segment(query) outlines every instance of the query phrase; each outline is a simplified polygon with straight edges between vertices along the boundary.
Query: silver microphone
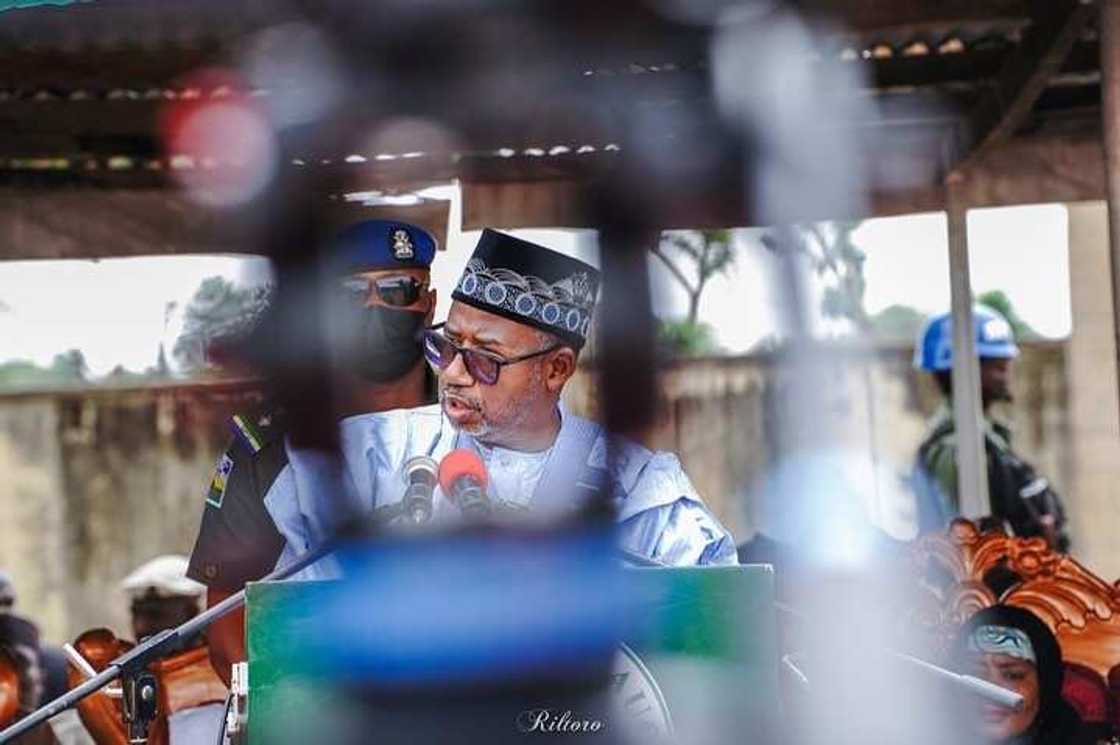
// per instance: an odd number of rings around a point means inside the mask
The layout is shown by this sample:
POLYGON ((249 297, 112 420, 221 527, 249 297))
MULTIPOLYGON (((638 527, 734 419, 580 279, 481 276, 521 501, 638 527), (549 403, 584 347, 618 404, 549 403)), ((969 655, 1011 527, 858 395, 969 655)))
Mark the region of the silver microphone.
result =
POLYGON ((438 480, 438 465, 435 460, 427 456, 417 456, 408 460, 404 465, 402 474, 406 487, 401 506, 405 519, 414 524, 422 524, 430 520, 433 508, 433 492, 438 480))

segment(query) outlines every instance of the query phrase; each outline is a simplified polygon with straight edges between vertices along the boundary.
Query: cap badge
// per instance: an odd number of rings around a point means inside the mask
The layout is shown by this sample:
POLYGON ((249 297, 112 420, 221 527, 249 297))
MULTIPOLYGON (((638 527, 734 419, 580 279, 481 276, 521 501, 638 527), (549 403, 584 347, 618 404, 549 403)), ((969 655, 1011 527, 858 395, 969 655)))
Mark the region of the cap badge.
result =
POLYGON ((411 237, 405 229, 401 228, 393 229, 391 236, 392 244, 392 251, 395 258, 402 261, 415 258, 415 253, 411 237))

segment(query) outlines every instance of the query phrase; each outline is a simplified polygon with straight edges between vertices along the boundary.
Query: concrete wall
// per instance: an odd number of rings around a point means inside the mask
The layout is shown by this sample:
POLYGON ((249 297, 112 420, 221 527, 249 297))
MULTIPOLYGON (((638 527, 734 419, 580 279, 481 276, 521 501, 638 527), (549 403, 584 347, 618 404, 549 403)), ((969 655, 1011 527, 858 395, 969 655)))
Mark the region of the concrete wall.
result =
MULTIPOLYGON (((252 386, 198 385, 174 388, 63 393, 0 397, 0 515, 4 515, 4 538, 0 542, 0 567, 14 573, 22 611, 38 620, 51 641, 67 640, 88 627, 103 625, 126 630, 126 602, 115 586, 137 564, 161 553, 190 551, 203 505, 203 493, 217 457, 230 435, 225 418, 260 398, 252 386)), ((831 443, 860 451, 889 474, 906 474, 937 398, 928 383, 912 372, 908 348, 872 350, 837 349, 821 360, 824 387, 820 414, 807 424, 813 432, 792 432, 782 425, 782 399, 791 376, 780 358, 765 356, 699 360, 681 363, 664 371, 659 425, 646 438, 648 445, 677 452, 701 494, 738 538, 744 539, 767 520, 758 508, 758 483, 778 461, 812 443, 831 443)), ((1026 349, 1016 377, 1016 403, 1009 413, 1019 437, 1017 444, 1066 494, 1072 479, 1064 347, 1051 345, 1026 349)), ((570 387, 567 398, 576 410, 593 414, 594 379, 584 372, 570 387)))
POLYGON ((2 533, 0 540, 0 567, 12 574, 18 594, 20 607, 30 613, 56 638, 65 628, 68 598, 80 590, 80 585, 69 571, 71 553, 65 540, 68 524, 63 495, 62 449, 58 434, 58 406, 53 399, 41 397, 5 401, 0 408, 0 509, 2 533))
POLYGON ((12 573, 19 597, 17 609, 38 620, 46 637, 58 642, 72 638, 88 627, 107 625, 122 633, 128 629, 126 601, 116 584, 138 564, 163 553, 190 553, 202 508, 204 486, 229 435, 224 416, 259 397, 253 387, 223 386, 44 394, 0 397, 0 515, 4 516, 0 553, 0 567, 12 573))
MULTIPOLYGON (((658 426, 644 440, 648 446, 676 451, 697 488, 727 527, 742 541, 760 529, 767 530, 774 517, 764 514, 759 499, 765 478, 780 461, 811 450, 844 450, 876 470, 884 501, 900 493, 894 478, 909 475, 916 450, 926 434, 927 422, 941 400, 930 378, 915 373, 911 366, 911 348, 902 346, 860 350, 839 346, 826 351, 816 363, 827 369, 815 371, 824 384, 808 421, 798 430, 789 430, 785 396, 791 373, 780 359, 766 355, 690 361, 670 368, 662 378, 662 402, 658 426)), ((1014 403, 1001 406, 996 413, 1013 427, 1015 448, 1066 495, 1073 482, 1065 346, 1047 343, 1029 345, 1017 362, 1013 385, 1014 403)), ((592 383, 586 377, 573 385, 568 398, 577 410, 594 412, 592 383)), ((883 503, 878 509, 890 511, 894 505, 883 503)))

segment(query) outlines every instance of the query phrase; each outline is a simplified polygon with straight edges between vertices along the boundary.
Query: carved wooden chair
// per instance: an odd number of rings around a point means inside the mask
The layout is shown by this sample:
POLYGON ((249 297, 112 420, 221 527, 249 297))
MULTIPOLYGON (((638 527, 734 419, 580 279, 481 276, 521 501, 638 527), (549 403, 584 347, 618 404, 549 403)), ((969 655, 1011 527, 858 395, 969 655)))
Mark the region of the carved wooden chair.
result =
POLYGON ((1022 607, 1033 612, 1050 627, 1059 642, 1067 669, 1064 693, 1086 721, 1120 733, 1120 587, 1096 576, 1072 557, 1051 551, 1043 538, 1015 538, 999 532, 982 532, 968 520, 955 520, 945 532, 921 537, 909 555, 922 585, 914 620, 946 648, 963 622, 980 609, 999 603, 1022 607))

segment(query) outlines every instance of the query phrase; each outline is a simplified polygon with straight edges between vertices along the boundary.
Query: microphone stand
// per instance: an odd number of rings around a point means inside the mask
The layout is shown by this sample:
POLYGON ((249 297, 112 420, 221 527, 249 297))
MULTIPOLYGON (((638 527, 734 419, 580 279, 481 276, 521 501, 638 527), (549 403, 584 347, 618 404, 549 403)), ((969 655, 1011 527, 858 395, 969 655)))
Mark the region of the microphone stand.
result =
MULTIPOLYGON (((74 688, 14 723, 0 733, 0 745, 4 745, 75 705, 119 678, 124 678, 123 697, 125 718, 131 743, 146 743, 148 726, 156 714, 156 691, 154 678, 145 670, 150 662, 172 652, 184 641, 200 633, 216 621, 243 606, 246 592, 244 588, 176 628, 161 631, 110 662, 105 669, 74 688)), ((287 579, 331 554, 341 545, 368 530, 368 523, 363 520, 344 529, 318 548, 302 554, 289 564, 263 577, 258 581, 275 581, 287 579)), ((390 522, 404 514, 403 501, 374 509, 373 524, 378 525, 390 522)))

